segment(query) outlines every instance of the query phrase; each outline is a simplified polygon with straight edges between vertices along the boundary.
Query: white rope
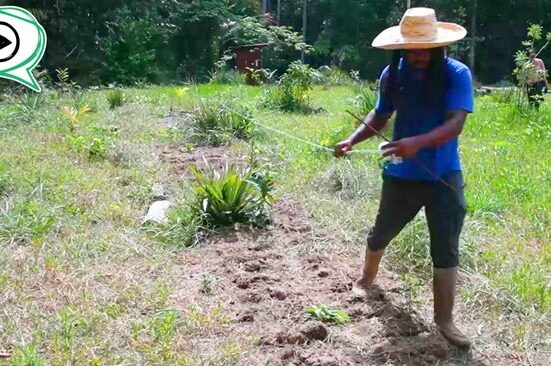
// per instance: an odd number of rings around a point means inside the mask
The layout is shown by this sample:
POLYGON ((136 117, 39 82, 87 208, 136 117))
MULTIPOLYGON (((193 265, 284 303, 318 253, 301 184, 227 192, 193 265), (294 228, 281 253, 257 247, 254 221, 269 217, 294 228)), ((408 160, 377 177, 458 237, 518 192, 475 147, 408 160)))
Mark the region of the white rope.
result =
MULTIPOLYGON (((283 131, 277 130, 258 121, 258 117, 253 120, 255 124, 269 131, 274 133, 285 137, 289 139, 294 140, 313 147, 320 150, 329 152, 334 153, 334 149, 329 147, 320 145, 297 136, 292 135, 283 131)), ((381 154, 380 150, 376 149, 361 149, 359 150, 353 150, 346 152, 349 154, 353 153, 357 154, 361 153, 366 154, 375 154, 379 155, 381 154)), ((228 109, 244 118, 249 118, 238 112, 230 108, 226 107, 228 109)))

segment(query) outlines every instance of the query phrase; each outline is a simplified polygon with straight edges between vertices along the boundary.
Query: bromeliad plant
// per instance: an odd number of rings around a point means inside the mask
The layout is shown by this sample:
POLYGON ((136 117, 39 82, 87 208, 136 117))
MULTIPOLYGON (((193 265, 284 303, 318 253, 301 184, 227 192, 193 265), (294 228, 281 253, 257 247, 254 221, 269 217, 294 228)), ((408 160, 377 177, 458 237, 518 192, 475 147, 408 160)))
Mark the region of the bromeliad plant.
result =
POLYGON ((206 101, 202 100, 195 107, 190 126, 190 134, 195 143, 206 145, 218 146, 229 142, 232 138, 236 138, 244 140, 249 140, 252 136, 254 129, 254 123, 251 109, 246 106, 236 103, 231 100, 206 101))
POLYGON ((269 223, 271 214, 270 208, 274 201, 273 190, 273 182, 270 174, 257 171, 247 171, 241 174, 232 166, 226 166, 222 173, 209 168, 206 173, 194 167, 193 172, 198 182, 194 188, 197 195, 198 204, 197 208, 207 226, 216 227, 231 226, 238 223, 247 224, 257 227, 262 227, 269 223))

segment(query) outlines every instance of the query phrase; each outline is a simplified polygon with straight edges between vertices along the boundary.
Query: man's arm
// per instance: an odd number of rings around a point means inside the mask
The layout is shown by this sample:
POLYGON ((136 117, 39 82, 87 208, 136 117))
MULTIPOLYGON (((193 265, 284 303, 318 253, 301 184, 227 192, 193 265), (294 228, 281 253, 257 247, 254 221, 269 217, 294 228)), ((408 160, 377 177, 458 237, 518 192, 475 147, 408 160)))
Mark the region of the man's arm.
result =
POLYGON ((454 110, 449 112, 448 111, 444 124, 425 134, 402 139, 385 145, 384 150, 384 156, 394 155, 406 158, 410 158, 415 156, 420 149, 438 147, 452 140, 460 135, 463 129, 468 112, 461 110, 454 110))
MULTIPOLYGON (((371 137, 376 134, 372 130, 363 124, 361 124, 356 130, 348 139, 337 144, 335 150, 335 155, 339 157, 344 155, 351 150, 353 146, 371 137)), ((374 108, 367 116, 363 122, 368 125, 377 131, 379 131, 383 129, 392 115, 392 113, 388 114, 378 114, 374 108)))

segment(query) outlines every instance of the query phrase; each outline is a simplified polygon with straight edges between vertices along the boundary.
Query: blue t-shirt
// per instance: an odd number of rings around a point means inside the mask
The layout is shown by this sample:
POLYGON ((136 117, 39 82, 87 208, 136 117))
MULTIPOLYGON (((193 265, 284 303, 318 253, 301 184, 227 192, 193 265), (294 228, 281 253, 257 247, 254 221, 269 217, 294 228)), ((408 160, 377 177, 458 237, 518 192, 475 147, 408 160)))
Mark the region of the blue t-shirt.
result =
MULTIPOLYGON (((445 93, 443 99, 440 103, 431 103, 427 100, 425 80, 412 77, 413 70, 403 58, 399 65, 399 74, 397 91, 398 97, 394 100, 385 94, 381 88, 378 101, 375 109, 377 114, 388 114, 396 111, 396 116, 393 137, 394 141, 404 138, 427 133, 444 123, 446 114, 453 110, 462 110, 473 113, 473 95, 472 78, 469 68, 457 60, 447 57, 445 64, 445 93)), ((420 150, 417 155, 418 160, 439 177, 449 172, 462 170, 458 150, 458 139, 456 138, 436 148, 428 148, 420 150)), ((435 177, 424 169, 413 159, 403 159, 402 163, 385 165, 384 174, 407 179, 427 181, 436 181, 435 177)), ((387 66, 382 73, 380 78, 382 86, 388 82, 390 66, 387 66)))

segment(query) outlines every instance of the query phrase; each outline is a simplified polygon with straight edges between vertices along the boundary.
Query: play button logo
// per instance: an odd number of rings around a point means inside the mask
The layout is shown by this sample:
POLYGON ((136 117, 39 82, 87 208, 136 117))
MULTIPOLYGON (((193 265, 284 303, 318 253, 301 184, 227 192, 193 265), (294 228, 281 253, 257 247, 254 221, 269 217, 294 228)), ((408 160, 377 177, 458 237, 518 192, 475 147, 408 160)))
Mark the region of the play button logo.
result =
POLYGON ((19 35, 13 26, 6 22, 0 20, 0 62, 6 62, 12 59, 16 55, 19 50, 20 44, 20 40, 19 35))
POLYGON ((1 50, 13 43, 10 40, 5 37, 1 35, 0 36, 0 50, 1 50))
POLYGON ((12 6, 0 6, 0 78, 7 79, 21 84, 37 92, 41 92, 41 87, 32 72, 36 67, 42 58, 46 49, 47 39, 46 33, 44 29, 32 14, 27 10, 20 7, 12 6))

